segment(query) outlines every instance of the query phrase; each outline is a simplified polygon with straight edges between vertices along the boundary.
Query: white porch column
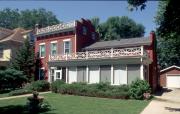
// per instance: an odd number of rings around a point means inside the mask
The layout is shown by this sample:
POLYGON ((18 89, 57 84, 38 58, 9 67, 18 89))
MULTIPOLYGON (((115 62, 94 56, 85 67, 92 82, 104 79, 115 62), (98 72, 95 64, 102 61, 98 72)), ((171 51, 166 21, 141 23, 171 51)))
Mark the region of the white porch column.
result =
POLYGON ((86 82, 89 83, 89 79, 88 81, 89 77, 89 66, 87 66, 86 69, 86 82))
POLYGON ((144 71, 143 58, 144 50, 144 46, 141 46, 141 60, 140 73, 140 79, 143 80, 144 80, 144 71))
POLYGON ((113 83, 114 71, 114 67, 115 66, 111 65, 111 85, 115 84, 113 83))
POLYGON ((66 83, 68 83, 68 68, 66 66, 66 83))
POLYGON ((143 80, 144 80, 144 66, 141 62, 140 71, 140 79, 143 80))

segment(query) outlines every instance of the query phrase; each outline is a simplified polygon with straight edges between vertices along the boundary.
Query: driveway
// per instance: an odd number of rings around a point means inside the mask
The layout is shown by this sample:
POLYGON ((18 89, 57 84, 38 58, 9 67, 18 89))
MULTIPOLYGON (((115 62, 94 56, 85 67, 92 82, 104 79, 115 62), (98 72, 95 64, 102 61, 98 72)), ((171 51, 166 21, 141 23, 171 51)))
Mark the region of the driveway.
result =
POLYGON ((142 114, 180 114, 180 89, 164 89, 163 93, 161 95, 161 92, 156 95, 154 100, 152 100, 149 104, 141 113, 142 114))

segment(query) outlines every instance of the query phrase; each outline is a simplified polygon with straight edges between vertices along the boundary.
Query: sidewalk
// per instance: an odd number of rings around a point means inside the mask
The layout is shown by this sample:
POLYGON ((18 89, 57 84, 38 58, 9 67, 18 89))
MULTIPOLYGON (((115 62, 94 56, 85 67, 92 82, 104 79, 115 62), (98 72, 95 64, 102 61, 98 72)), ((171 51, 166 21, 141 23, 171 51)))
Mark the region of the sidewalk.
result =
MULTIPOLYGON (((15 98, 19 98, 23 97, 32 96, 32 94, 26 94, 24 95, 20 95, 16 96, 6 97, 0 98, 0 100, 11 99, 15 98)), ((51 93, 51 91, 47 91, 49 92, 39 92, 40 96, 42 94, 51 93)))

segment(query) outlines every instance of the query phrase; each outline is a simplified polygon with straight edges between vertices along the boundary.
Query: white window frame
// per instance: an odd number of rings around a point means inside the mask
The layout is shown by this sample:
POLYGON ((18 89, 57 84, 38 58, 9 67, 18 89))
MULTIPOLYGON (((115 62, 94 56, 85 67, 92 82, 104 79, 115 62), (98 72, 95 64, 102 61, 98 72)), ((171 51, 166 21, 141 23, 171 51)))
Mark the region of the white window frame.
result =
POLYGON ((40 58, 44 58, 46 55, 46 48, 45 43, 40 43, 39 46, 39 52, 40 58), (44 54, 45 53, 43 57, 41 54, 41 46, 44 45, 45 50, 44 54))
POLYGON ((69 42, 69 53, 66 53, 69 54, 71 53, 71 48, 70 50, 71 46, 70 47, 71 43, 70 45, 71 41, 70 39, 65 39, 67 40, 63 40, 64 46, 64 54, 66 54, 65 52, 65 50, 68 48, 65 48, 66 46, 65 47, 66 42, 69 42))
POLYGON ((58 45, 57 41, 53 41, 51 42, 50 51, 50 55, 53 56, 54 56, 52 53, 53 49, 52 51, 52 44, 56 44, 56 54, 57 56, 58 49, 58 45))

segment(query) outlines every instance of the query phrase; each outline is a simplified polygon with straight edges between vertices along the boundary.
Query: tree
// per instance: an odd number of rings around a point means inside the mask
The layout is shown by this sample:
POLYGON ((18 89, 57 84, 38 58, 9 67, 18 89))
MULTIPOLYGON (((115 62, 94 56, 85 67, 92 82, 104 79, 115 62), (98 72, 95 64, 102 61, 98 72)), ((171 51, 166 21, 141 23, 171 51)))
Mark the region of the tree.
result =
POLYGON ((33 73, 35 65, 34 52, 33 46, 30 43, 28 39, 28 37, 24 42, 23 46, 18 50, 15 57, 13 59, 12 57, 11 64, 11 68, 21 71, 23 71, 24 75, 26 75, 28 79, 28 81, 31 81, 33 77, 33 73))
POLYGON ((157 30, 159 37, 159 46, 158 51, 159 49, 158 57, 161 68, 164 68, 173 65, 180 65, 180 51, 179 53, 180 45, 180 9, 178 5, 174 0, 169 0, 171 1, 159 2, 159 4, 160 4, 158 8, 159 10, 157 13, 156 20, 156 24, 159 26, 157 30), (160 12, 161 11, 163 12, 160 12))
POLYGON ((27 79, 25 75, 24 75, 22 71, 19 71, 14 69, 8 68, 8 69, 1 71, 0 69, 0 90, 10 89, 14 89, 17 88, 22 87, 22 84, 27 81, 27 79))
POLYGON ((130 11, 133 11, 135 7, 136 11, 139 7, 141 10, 145 9, 146 5, 145 2, 146 4, 147 0, 127 0, 127 3, 128 1, 130 11))
POLYGON ((59 21, 56 17, 51 11, 47 11, 44 9, 43 8, 30 10, 24 10, 20 11, 17 9, 11 9, 7 8, 0 11, 0 26, 6 28, 13 29, 19 27, 25 28, 26 29, 30 29, 34 28, 35 24, 38 24, 43 27, 50 25, 57 24, 59 23, 59 21))
MULTIPOLYGON (((99 33, 101 40, 115 40, 123 38, 127 38, 140 37, 144 35, 144 29, 145 29, 143 25, 135 23, 135 21, 125 16, 120 17, 116 16, 118 17, 113 17, 107 18, 109 19, 105 22, 98 25, 96 30, 98 31, 96 32, 100 32, 99 33)), ((93 23, 94 23, 93 19, 92 22, 93 23)))

